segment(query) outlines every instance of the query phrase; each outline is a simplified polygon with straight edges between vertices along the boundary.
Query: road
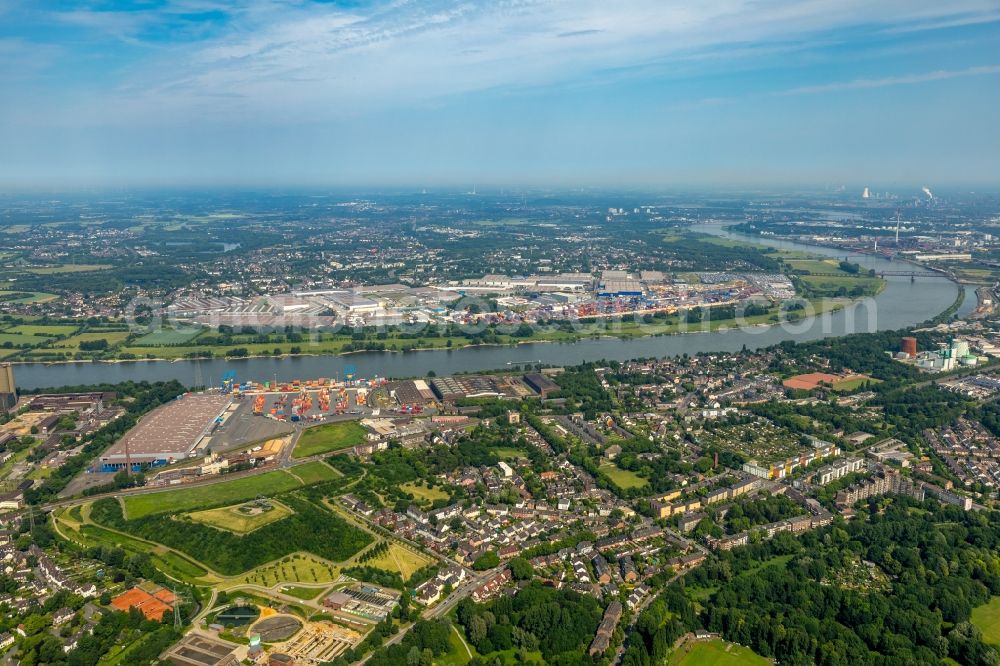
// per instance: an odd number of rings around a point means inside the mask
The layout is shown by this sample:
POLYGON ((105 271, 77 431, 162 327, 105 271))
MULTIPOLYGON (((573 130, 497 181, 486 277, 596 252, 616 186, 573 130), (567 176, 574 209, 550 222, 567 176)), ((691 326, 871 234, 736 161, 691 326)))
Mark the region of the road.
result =
POLYGON ((195 487, 203 487, 261 473, 282 469, 286 469, 310 462, 319 461, 337 454, 353 450, 353 446, 347 448, 292 460, 290 456, 298 437, 301 433, 293 433, 293 439, 276 463, 265 464, 246 471, 229 473, 179 485, 133 488, 92 495, 80 498, 70 498, 40 505, 34 508, 46 511, 108 497, 117 497, 148 494, 173 491, 195 487))

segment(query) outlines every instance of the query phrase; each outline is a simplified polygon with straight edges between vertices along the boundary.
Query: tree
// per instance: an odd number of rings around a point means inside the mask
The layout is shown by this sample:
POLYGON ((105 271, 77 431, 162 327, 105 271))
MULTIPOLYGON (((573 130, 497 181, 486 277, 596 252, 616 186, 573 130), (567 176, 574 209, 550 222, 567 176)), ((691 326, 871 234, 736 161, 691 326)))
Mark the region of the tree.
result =
POLYGON ((473 563, 473 569, 477 571, 482 571, 496 567, 500 564, 500 559, 496 552, 492 551, 488 551, 477 558, 473 563))
POLYGON ((512 576, 516 580, 530 580, 534 574, 533 567, 529 561, 523 557, 516 557, 509 562, 509 566, 512 576))

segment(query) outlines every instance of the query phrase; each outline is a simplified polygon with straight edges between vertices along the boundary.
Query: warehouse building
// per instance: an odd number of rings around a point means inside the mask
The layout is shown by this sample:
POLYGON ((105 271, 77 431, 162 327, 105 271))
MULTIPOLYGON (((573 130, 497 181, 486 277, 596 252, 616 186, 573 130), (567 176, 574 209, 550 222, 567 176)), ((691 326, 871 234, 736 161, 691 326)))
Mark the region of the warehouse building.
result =
POLYGON ((549 395, 558 391, 560 387, 553 381, 541 373, 530 373, 524 375, 523 379, 527 385, 535 391, 543 398, 547 398, 549 395))
POLYGON ((612 298, 623 297, 638 297, 643 295, 643 285, 640 281, 631 279, 602 279, 597 290, 597 295, 600 297, 612 298))
POLYGON ((103 472, 124 469, 129 462, 134 467, 142 465, 154 466, 168 464, 201 453, 195 450, 200 441, 211 433, 221 421, 232 400, 228 395, 210 394, 186 394, 146 415, 135 427, 101 456, 100 461, 103 472))
POLYGON ((435 395, 443 401, 452 401, 464 398, 489 397, 499 397, 503 395, 491 377, 470 375, 455 377, 436 378, 431 381, 431 387, 435 395))

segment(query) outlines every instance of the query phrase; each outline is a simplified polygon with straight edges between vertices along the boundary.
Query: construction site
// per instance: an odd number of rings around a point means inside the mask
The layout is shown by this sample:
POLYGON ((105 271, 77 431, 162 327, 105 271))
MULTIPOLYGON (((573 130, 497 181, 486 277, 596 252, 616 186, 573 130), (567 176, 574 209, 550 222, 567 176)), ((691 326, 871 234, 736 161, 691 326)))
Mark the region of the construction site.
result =
POLYGON ((362 639, 362 634, 333 623, 325 622, 307 622, 302 630, 287 642, 274 646, 275 650, 291 656, 296 664, 323 664, 333 660, 347 650, 359 644, 362 639))

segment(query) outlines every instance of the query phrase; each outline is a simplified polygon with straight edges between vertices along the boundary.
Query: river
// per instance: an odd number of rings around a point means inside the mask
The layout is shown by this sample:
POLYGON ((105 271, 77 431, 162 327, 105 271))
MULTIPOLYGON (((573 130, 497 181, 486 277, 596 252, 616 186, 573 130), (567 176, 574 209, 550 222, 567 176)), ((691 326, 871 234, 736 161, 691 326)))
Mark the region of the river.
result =
MULTIPOLYGON (((144 361, 111 363, 21 364, 15 367, 17 385, 24 388, 176 379, 187 385, 215 385, 228 371, 235 371, 238 380, 290 380, 296 378, 341 377, 346 367, 362 377, 380 376, 397 378, 423 376, 432 371, 439 375, 499 369, 512 365, 543 362, 554 365, 570 365, 596 359, 619 360, 721 351, 762 348, 790 339, 805 341, 850 333, 901 328, 928 320, 953 304, 959 285, 912 265, 871 256, 850 258, 866 270, 887 271, 914 270, 929 277, 886 276, 887 287, 874 299, 791 325, 637 338, 628 340, 612 338, 588 339, 570 343, 534 343, 511 346, 482 347, 404 353, 368 352, 339 356, 268 357, 232 360, 217 359, 197 361, 144 361)), ((698 225, 697 231, 790 250, 797 250, 833 257, 844 257, 844 251, 764 237, 750 236, 726 231, 721 225, 698 225)), ((965 316, 976 307, 975 288, 966 286, 966 295, 958 316, 965 316)))

